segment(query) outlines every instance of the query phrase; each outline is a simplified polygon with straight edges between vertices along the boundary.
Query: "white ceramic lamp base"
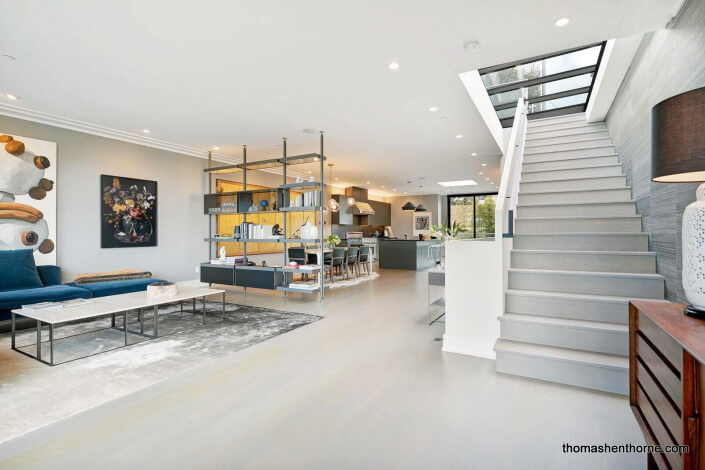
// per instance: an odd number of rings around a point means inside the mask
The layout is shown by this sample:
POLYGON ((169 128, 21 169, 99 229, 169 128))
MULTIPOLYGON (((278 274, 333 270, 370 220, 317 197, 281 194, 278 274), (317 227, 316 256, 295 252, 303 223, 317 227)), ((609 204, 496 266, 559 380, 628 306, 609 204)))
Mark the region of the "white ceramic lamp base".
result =
POLYGON ((696 201, 687 206, 683 214, 682 231, 682 281, 686 297, 692 305, 686 309, 686 314, 694 316, 705 316, 705 183, 699 186, 696 191, 696 201))

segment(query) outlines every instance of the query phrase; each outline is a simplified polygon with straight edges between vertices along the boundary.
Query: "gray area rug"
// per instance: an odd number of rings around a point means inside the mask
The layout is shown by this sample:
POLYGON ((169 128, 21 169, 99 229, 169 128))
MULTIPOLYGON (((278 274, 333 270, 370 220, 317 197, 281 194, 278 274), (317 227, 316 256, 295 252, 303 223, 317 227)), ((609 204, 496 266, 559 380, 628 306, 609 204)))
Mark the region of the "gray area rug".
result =
MULTIPOLYGON (((40 363, 11 350, 9 334, 0 335, 0 396, 4 405, 0 410, 0 442, 6 441, 97 405, 162 381, 207 360, 222 357, 318 320, 320 316, 226 303, 225 316, 220 302, 206 302, 206 325, 202 325, 202 304, 199 300, 194 314, 190 302, 184 304, 184 312, 178 304, 160 307, 158 321, 159 338, 147 340, 134 332, 128 335, 129 347, 116 349, 124 344, 124 331, 110 327, 110 317, 86 323, 58 327, 55 331, 54 362, 70 361, 51 367, 40 363), (74 360, 79 356, 97 353, 107 351, 90 357, 74 360)), ((17 334, 17 346, 33 355, 36 350, 36 330, 24 330, 17 334)), ((128 314, 128 330, 139 332, 139 322, 135 311, 128 314)), ((145 312, 144 333, 152 334, 152 311, 145 312)), ((42 346, 43 357, 48 357, 48 334, 45 330, 42 346)), ((121 329, 123 319, 118 315, 116 326, 121 329)))

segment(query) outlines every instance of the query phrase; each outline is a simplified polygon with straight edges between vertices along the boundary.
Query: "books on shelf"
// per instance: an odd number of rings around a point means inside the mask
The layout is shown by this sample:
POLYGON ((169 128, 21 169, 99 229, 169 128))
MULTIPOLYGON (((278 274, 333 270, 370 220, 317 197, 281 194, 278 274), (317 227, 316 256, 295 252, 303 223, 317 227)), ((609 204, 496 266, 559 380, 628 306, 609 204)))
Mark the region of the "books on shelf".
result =
POLYGON ((244 263, 245 259, 243 256, 233 256, 231 257, 227 257, 224 259, 212 259, 210 260, 210 264, 230 265, 240 264, 244 263))
POLYGON ((289 284, 289 288, 301 289, 306 290, 310 290, 312 291, 318 289, 320 286, 318 281, 298 281, 296 282, 292 282, 289 284))

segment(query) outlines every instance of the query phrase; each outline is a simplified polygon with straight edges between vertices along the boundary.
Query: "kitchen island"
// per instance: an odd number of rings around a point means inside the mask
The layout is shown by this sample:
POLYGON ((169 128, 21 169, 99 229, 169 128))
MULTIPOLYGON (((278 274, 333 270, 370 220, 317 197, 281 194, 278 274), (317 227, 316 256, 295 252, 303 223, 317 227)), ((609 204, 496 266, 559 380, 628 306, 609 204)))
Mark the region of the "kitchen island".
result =
POLYGON ((436 239, 426 240, 422 240, 412 239, 408 240, 400 239, 388 239, 380 238, 378 242, 379 246, 379 268, 386 269, 421 270, 434 267, 439 259, 440 253, 440 249, 432 250, 429 247, 439 245, 441 241, 436 239))

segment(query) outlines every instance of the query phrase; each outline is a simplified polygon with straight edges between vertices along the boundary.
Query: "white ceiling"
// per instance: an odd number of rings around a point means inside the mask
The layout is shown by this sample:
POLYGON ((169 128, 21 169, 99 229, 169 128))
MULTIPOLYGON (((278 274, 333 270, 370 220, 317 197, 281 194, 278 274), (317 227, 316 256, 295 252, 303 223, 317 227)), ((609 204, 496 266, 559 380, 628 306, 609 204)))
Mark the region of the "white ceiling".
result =
POLYGON ((3 0, 0 21, 0 53, 15 56, 16 61, 0 61, 0 93, 12 93, 23 98, 11 104, 136 134, 148 127, 153 138, 204 149, 217 145, 222 153, 239 157, 242 144, 247 144, 249 160, 278 156, 280 137, 288 137, 290 155, 318 151, 317 135, 301 133, 304 127, 326 130, 326 155, 335 165, 335 175, 343 182, 357 184, 391 194, 444 192, 436 182, 472 178, 482 183, 475 191, 492 189, 476 172, 486 170, 497 183, 499 150, 457 76, 461 72, 547 52, 663 28, 679 0, 519 0, 494 2, 463 0, 347 0, 236 0, 189 2, 169 0, 110 1, 82 0, 51 2, 36 0, 3 0), (563 15, 572 18, 568 27, 558 29, 552 23, 563 15), (473 39, 481 45, 468 54, 462 46, 473 39), (397 71, 387 69, 392 60, 401 64, 397 71), (439 112, 429 113, 428 107, 437 105, 439 112))

